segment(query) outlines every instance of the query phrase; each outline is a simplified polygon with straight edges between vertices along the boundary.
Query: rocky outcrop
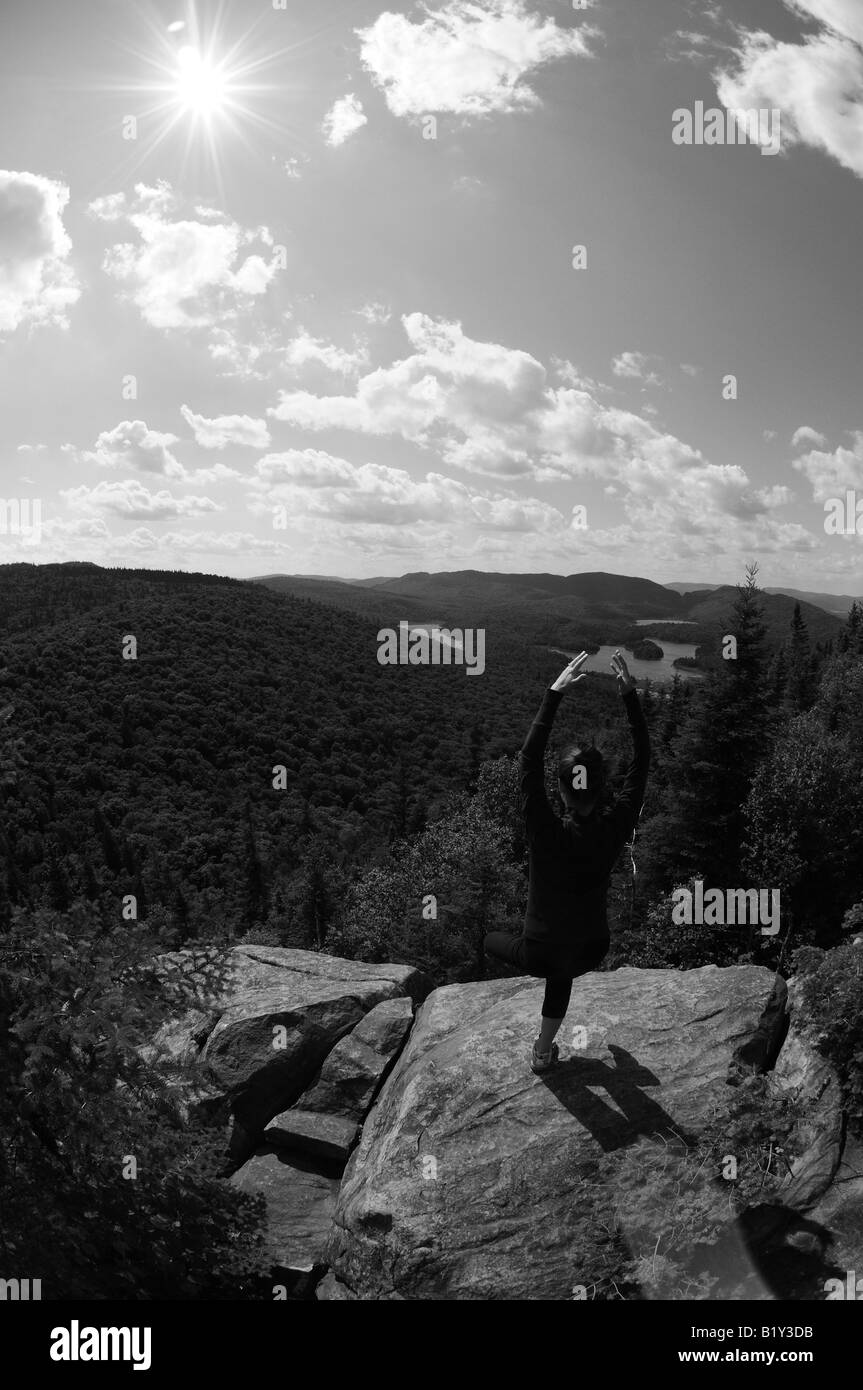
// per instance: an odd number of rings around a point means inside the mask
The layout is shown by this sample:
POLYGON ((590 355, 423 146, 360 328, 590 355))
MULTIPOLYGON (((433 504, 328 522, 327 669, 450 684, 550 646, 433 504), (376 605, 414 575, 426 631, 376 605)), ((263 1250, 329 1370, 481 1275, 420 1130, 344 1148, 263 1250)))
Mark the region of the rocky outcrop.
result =
POLYGON ((329 1052, 313 1085, 303 1093, 296 1105, 276 1116, 263 1133, 265 1141, 311 1154, 346 1160, 354 1144, 377 1089, 404 1042, 413 1020, 411 1000, 403 996, 377 1005, 329 1052))
POLYGON ((268 1268, 288 1297, 324 1300, 656 1298, 817 1298, 825 1276, 842 1275, 829 1253, 863 1263, 852 1210, 860 1209, 860 1164, 845 1142, 839 1082, 802 1017, 796 984, 753 965, 683 971, 626 969, 589 975, 576 981, 554 1071, 534 1076, 527 1063, 542 1001, 542 984, 528 976, 448 986, 426 995, 427 981, 410 967, 344 961, 309 952, 243 946, 231 955, 228 989, 217 1011, 195 1010, 163 1031, 154 1044, 167 1057, 198 1060, 198 1087, 187 1109, 232 1106, 251 1128, 235 1127, 233 1184, 266 1199, 268 1268), (769 1146, 770 1199, 759 1200, 764 1153, 746 1145, 716 1150, 716 1124, 747 1077, 764 1072, 765 1095, 792 1098, 797 1127, 787 1153, 769 1146), (753 1195, 738 1216, 729 1184, 746 1180, 753 1195), (780 1163, 789 1169, 777 1187, 772 1179, 780 1163))
MULTIPOLYGON (((220 1005, 213 1011, 192 1010, 157 1034, 152 1048, 175 1060, 200 1062, 200 1078, 213 1098, 220 1093, 226 1097, 236 1121, 233 1155, 239 1161, 269 1120, 296 1102, 336 1044, 381 1003, 397 1001, 398 1016, 426 994, 429 984, 414 967, 394 964, 367 964, 305 951, 250 945, 232 949, 220 987, 220 1005)), ((163 959, 181 970, 196 959, 194 951, 174 953, 163 959)))
MULTIPOLYGON (((192 1008, 162 1028, 143 1053, 149 1059, 162 1058, 180 1066, 176 1088, 178 1110, 188 1120, 203 1115, 232 1121, 228 1165, 233 1185, 265 1197, 267 1246, 263 1256, 275 1278, 293 1289, 320 1276, 341 1174, 376 1090, 396 1056, 412 1023, 414 1005, 428 994, 428 981, 413 967, 395 964, 368 964, 306 951, 249 945, 233 948, 217 967, 218 1003, 209 1008, 192 1008)), ((215 958, 189 949, 160 958, 166 979, 177 974, 195 975, 203 964, 212 965, 215 958)))
POLYGON ((370 1299, 563 1299, 600 1294, 625 1247, 633 1280, 643 1273, 641 1296, 649 1298, 663 1239, 698 1207, 703 1229, 726 1227, 723 1238, 699 1256, 690 1276, 717 1297, 772 1298, 745 1228, 730 1222, 727 1192, 718 1174, 689 1157, 743 1074, 770 1067, 783 1041, 785 986, 772 972, 753 965, 688 971, 623 969, 578 979, 561 1039, 562 1064, 543 1077, 531 1074, 526 1057, 539 1015, 542 988, 528 978, 447 987, 434 991, 418 1014, 409 1042, 369 1116, 342 1182, 327 1259, 344 1295, 370 1299))

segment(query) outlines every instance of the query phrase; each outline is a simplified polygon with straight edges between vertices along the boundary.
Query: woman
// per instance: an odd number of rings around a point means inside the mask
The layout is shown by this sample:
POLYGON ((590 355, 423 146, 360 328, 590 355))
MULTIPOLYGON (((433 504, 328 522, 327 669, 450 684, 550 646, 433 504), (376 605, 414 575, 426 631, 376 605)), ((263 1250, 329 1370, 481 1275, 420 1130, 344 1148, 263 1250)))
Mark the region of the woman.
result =
POLYGON ((520 753, 520 803, 526 826, 529 849, 529 894, 523 934, 519 938, 504 932, 492 932, 483 939, 485 952, 546 981, 540 1034, 533 1046, 531 1070, 542 1073, 556 1064, 559 1054, 554 1039, 567 1012, 573 979, 598 967, 610 946, 607 916, 607 893, 611 871, 624 843, 632 836, 643 803, 650 756, 649 735, 639 699, 625 660, 617 651, 611 663, 632 731, 635 752, 620 792, 612 798, 607 789, 605 763, 598 749, 575 744, 564 749, 558 763, 559 789, 566 814, 561 822, 545 797, 544 755, 554 717, 564 691, 584 677, 585 651, 571 661, 546 693, 520 753))

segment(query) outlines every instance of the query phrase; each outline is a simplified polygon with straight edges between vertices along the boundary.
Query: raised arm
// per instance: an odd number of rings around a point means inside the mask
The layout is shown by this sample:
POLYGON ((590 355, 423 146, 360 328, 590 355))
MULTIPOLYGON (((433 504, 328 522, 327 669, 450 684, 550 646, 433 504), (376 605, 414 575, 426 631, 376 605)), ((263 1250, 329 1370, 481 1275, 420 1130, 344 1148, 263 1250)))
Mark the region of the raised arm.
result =
POLYGON ((561 823, 550 806, 545 790, 544 757, 553 721, 565 689, 582 678, 581 666, 587 659, 587 653, 583 652, 571 661, 554 683, 545 692, 538 712, 531 725, 519 756, 520 786, 520 810, 525 822, 528 840, 538 837, 548 840, 563 834, 561 823))
POLYGON ((618 831, 627 838, 632 834, 639 817, 645 794, 650 758, 650 744, 648 728, 634 682, 629 673, 625 660, 618 652, 611 662, 618 679, 618 686, 630 726, 633 740, 633 758, 627 769, 621 791, 616 795, 613 814, 618 831))

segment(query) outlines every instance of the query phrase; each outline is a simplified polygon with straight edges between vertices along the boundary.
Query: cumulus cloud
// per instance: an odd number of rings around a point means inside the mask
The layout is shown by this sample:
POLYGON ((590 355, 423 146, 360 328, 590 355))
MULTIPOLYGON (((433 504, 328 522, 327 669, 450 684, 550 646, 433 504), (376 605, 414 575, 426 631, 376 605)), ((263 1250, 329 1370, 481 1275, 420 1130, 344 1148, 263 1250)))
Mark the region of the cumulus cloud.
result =
POLYGON ((790 7, 804 17, 816 19, 829 28, 863 45, 863 13, 858 0, 786 0, 790 7))
POLYGON ((211 418, 196 414, 185 404, 181 406, 181 413, 192 429, 197 443, 206 449, 222 449, 231 444, 255 448, 266 448, 271 441, 265 421, 244 415, 227 415, 211 418))
POLYGON ((285 364, 294 367, 300 367, 310 362, 318 363, 334 373, 345 376, 355 375, 361 367, 368 365, 368 352, 364 346, 356 346, 353 351, 340 348, 335 345, 313 337, 300 327, 296 337, 289 342, 285 354, 285 364))
POLYGON ((699 451, 639 415, 606 404, 583 385, 553 384, 541 363, 527 352, 470 339, 459 325, 415 313, 401 319, 413 352, 389 367, 381 367, 360 378, 353 394, 319 396, 307 391, 284 391, 270 415, 310 431, 339 427, 367 435, 394 435, 436 452, 447 464, 470 472, 500 477, 553 481, 594 478, 617 487, 629 519, 659 535, 696 534, 712 552, 742 533, 754 544, 807 548, 813 542, 804 528, 785 523, 772 515, 778 499, 754 487, 742 467, 710 464, 699 451))
POLYGON ((530 11, 524 0, 452 0, 438 8, 420 5, 420 18, 412 21, 402 14, 384 11, 371 26, 359 31, 361 60, 376 86, 383 91, 390 111, 397 116, 415 116, 437 111, 477 117, 529 109, 539 104, 539 99, 528 79, 547 62, 570 56, 590 56, 584 30, 560 28, 553 18, 530 11))
POLYGON ((367 123, 367 118, 363 111, 362 103, 356 98, 354 94, 350 93, 336 101, 324 117, 322 128, 326 143, 334 148, 344 143, 358 130, 367 123))
POLYGON ((405 470, 371 463, 357 465, 322 451, 293 449, 265 456, 256 463, 256 491, 260 511, 265 498, 268 504, 287 503, 292 514, 311 516, 321 520, 391 526, 455 522, 492 530, 521 532, 561 532, 568 524, 559 509, 535 499, 478 490, 438 473, 430 473, 416 480, 405 470))
POLYGON ((119 482, 101 482, 93 489, 85 485, 60 491, 71 510, 92 513, 111 513, 123 518, 156 520, 172 516, 195 516, 221 510, 211 499, 204 497, 177 498, 165 489, 153 494, 137 480, 126 480, 119 482))
POLYGON ((792 466, 806 477, 812 487, 814 500, 821 502, 843 495, 847 489, 863 491, 863 432, 855 432, 853 436, 854 443, 851 448, 839 447, 832 452, 816 449, 793 461, 792 466))
POLYGON ((113 244, 104 257, 103 270, 121 284, 123 297, 136 305, 145 321, 153 327, 165 329, 207 327, 235 318, 240 311, 250 309, 266 291, 277 272, 272 255, 273 237, 265 226, 247 230, 229 218, 221 221, 176 216, 177 201, 169 184, 161 180, 154 189, 138 183, 133 199, 117 193, 89 204, 91 214, 101 220, 111 222, 124 218, 136 232, 137 240, 113 244))
POLYGON ((822 23, 822 28, 799 43, 780 41, 763 31, 745 31, 732 63, 716 74, 718 96, 726 108, 780 108, 782 120, 781 145, 786 148, 799 142, 824 151, 850 171, 863 178, 863 14, 858 0, 784 0, 789 9, 822 23))
POLYGON ((802 445, 809 445, 819 449, 823 449, 827 442, 825 436, 809 426, 802 426, 797 429, 792 437, 791 444, 793 448, 798 448, 802 445))
POLYGON ((177 435, 152 430, 141 420, 121 421, 114 429, 100 432, 93 451, 84 451, 79 455, 67 445, 63 451, 80 457, 82 461, 113 469, 120 468, 181 479, 187 475, 184 467, 171 452, 171 447, 179 442, 177 435))
POLYGON ((252 341, 244 341, 233 329, 222 326, 211 329, 206 348, 218 369, 218 376, 237 378, 241 380, 264 380, 270 375, 271 357, 281 349, 283 338, 277 330, 260 328, 255 331, 252 341))
POLYGON ((68 310, 81 296, 79 281, 69 261, 72 245, 63 223, 63 213, 69 200, 69 189, 61 183, 34 173, 0 170, 0 332, 11 332, 23 325, 49 325, 68 328, 68 310))

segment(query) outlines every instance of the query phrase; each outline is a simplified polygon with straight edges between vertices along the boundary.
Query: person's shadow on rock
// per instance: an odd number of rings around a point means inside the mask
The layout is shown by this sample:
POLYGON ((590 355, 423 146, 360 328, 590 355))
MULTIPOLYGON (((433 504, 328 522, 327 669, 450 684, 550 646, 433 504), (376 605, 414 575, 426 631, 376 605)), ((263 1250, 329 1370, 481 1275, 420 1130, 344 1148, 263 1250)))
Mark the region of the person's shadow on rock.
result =
POLYGON ((680 1145, 681 1152, 698 1141, 696 1137, 688 1133, 653 1099, 640 1088, 661 1086, 661 1080, 618 1045, 608 1044, 615 1066, 599 1059, 572 1057, 539 1077, 556 1097, 589 1132, 604 1151, 609 1152, 629 1145, 642 1136, 680 1145), (594 1093, 592 1088, 603 1088, 614 1104, 610 1105, 594 1093))

